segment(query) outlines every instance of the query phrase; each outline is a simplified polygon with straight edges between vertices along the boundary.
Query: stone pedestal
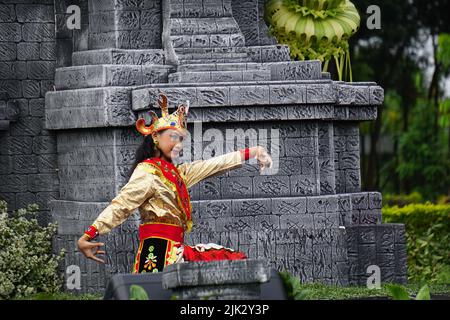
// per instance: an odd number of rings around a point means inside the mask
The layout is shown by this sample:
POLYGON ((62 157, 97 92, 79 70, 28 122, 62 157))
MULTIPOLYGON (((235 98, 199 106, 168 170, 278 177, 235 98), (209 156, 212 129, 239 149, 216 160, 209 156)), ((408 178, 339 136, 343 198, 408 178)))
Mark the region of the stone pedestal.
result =
POLYGON ((260 299, 261 291, 260 284, 270 280, 270 270, 267 264, 264 260, 239 260, 225 261, 198 262, 194 262, 175 264, 167 266, 164 270, 162 285, 164 289, 171 289, 175 294, 177 299, 186 300, 231 300, 260 299))
POLYGON ((317 281, 332 284, 365 284, 367 265, 380 265, 382 281, 406 282, 406 255, 403 225, 382 225, 381 209, 382 198, 379 192, 361 192, 359 122, 377 119, 377 107, 383 102, 384 90, 374 82, 352 83, 332 81, 327 73, 322 73, 320 61, 291 61, 288 46, 276 44, 268 35, 262 19, 263 1, 201 0, 144 0, 136 1, 89 1, 89 49, 72 53, 72 66, 56 69, 55 90, 46 94, 46 128, 57 132, 60 187, 61 198, 51 203, 53 217, 61 225, 54 246, 70 248, 66 265, 77 264, 83 268, 82 286, 84 291, 102 291, 110 273, 130 271, 137 248, 137 216, 99 240, 107 243, 107 266, 99 266, 76 253, 74 241, 105 207, 127 181, 135 150, 142 139, 133 126, 138 117, 147 117, 161 91, 168 96, 171 113, 175 105, 190 99, 188 127, 191 134, 191 161, 259 144, 266 146, 274 160, 274 168, 265 175, 259 175, 256 164, 248 163, 239 169, 206 179, 190 189, 193 206, 194 230, 186 239, 189 244, 214 242, 243 251, 251 258, 268 260, 272 268, 288 270, 305 282, 317 281), (207 136, 212 132, 216 136, 213 147, 207 136), (147 19, 149 10, 153 10, 151 19, 147 19), (156 31, 149 38, 153 26, 156 31))

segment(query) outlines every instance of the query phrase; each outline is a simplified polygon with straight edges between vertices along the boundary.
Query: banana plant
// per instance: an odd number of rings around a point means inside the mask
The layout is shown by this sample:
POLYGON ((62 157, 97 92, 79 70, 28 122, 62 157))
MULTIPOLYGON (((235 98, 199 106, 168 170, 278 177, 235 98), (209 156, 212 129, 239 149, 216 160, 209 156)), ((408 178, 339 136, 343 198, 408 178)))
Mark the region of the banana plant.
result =
POLYGON ((266 4, 264 18, 268 25, 270 33, 281 43, 286 44, 290 47, 291 57, 300 60, 320 60, 323 64, 323 72, 328 71, 329 62, 334 60, 339 80, 348 79, 352 81, 352 75, 348 40, 360 27, 360 16, 355 6, 349 0, 270 0, 266 4))

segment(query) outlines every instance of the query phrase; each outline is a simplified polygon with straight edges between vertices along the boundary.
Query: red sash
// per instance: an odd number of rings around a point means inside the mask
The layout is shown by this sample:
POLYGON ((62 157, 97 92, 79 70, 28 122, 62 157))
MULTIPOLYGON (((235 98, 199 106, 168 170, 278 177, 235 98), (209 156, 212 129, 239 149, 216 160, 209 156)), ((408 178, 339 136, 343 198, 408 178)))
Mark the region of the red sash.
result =
POLYGON ((191 230, 192 226, 191 212, 192 208, 189 193, 187 189, 186 185, 177 168, 171 163, 160 158, 155 157, 148 159, 144 160, 144 162, 148 163, 157 169, 157 171, 165 184, 174 191, 176 191, 177 200, 180 208, 185 215, 186 219, 187 230, 188 232, 191 230))
POLYGON ((184 233, 183 228, 175 225, 166 224, 158 223, 149 223, 145 224, 141 224, 139 227, 139 239, 142 241, 150 237, 158 237, 171 240, 177 242, 183 243, 184 237, 184 233))

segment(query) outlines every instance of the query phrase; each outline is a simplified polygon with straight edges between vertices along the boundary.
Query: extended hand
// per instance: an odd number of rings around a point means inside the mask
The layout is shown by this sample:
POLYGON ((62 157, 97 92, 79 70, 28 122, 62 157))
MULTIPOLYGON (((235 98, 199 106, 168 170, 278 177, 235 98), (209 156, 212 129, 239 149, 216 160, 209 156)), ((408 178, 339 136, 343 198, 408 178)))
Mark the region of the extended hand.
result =
POLYGON ((86 258, 91 259, 100 263, 104 263, 106 262, 102 259, 99 258, 95 255, 100 254, 105 254, 105 251, 101 250, 99 250, 99 247, 104 246, 104 243, 93 243, 87 240, 84 235, 78 240, 77 244, 80 251, 84 254, 86 258), (96 248, 95 251, 92 249, 96 248))
POLYGON ((260 167, 260 173, 264 172, 263 171, 266 167, 271 168, 272 168, 273 164, 273 162, 270 155, 269 155, 264 147, 258 146, 257 149, 255 157, 257 159, 259 167, 260 167))

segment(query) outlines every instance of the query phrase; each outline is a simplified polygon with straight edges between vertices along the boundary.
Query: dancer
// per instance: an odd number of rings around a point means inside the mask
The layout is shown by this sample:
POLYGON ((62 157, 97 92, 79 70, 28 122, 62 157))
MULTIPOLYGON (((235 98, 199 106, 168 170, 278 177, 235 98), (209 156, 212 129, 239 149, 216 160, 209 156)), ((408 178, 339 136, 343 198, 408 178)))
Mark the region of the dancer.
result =
POLYGON ((132 169, 132 174, 128 182, 79 239, 77 244, 80 251, 88 258, 101 263, 106 262, 97 256, 106 252, 100 249, 105 243, 91 242, 99 235, 104 235, 124 222, 136 208, 140 209, 141 223, 139 227, 139 246, 133 268, 133 273, 154 272, 161 272, 166 265, 188 261, 204 261, 230 259, 246 259, 245 254, 213 243, 190 246, 184 243, 184 235, 192 229, 191 204, 188 189, 205 178, 220 174, 233 169, 241 167, 243 162, 253 157, 257 159, 261 172, 267 167, 272 167, 272 159, 265 149, 259 146, 239 150, 205 160, 198 160, 190 163, 174 164, 182 153, 183 140, 187 135, 187 125, 188 105, 180 105, 174 113, 168 114, 167 97, 161 94, 157 100, 163 114, 160 118, 151 110, 152 124, 146 127, 144 119, 138 119, 136 123, 137 130, 146 137, 136 153, 136 162, 132 169))

